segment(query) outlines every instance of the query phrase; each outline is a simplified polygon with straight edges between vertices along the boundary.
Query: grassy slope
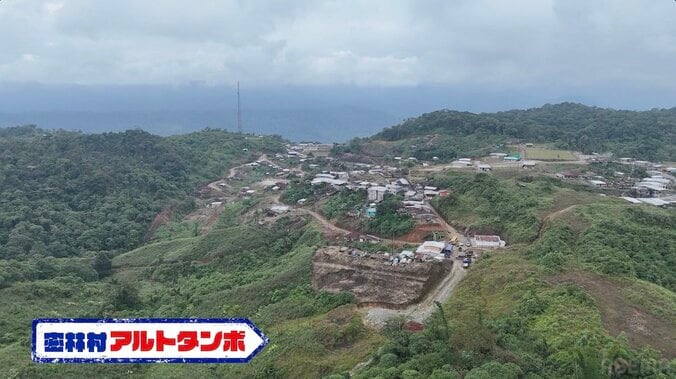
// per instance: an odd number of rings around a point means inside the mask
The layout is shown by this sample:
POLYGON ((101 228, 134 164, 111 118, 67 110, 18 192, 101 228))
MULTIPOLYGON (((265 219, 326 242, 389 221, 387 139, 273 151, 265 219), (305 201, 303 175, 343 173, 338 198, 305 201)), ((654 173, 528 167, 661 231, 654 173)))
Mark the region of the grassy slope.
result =
POLYGON ((497 214, 516 223, 535 217, 542 226, 533 245, 517 244, 506 251, 489 254, 473 267, 444 308, 450 324, 450 344, 444 343, 443 333, 439 332, 439 313, 427 321, 428 330, 421 335, 389 334, 390 339, 374 358, 375 364, 360 374, 366 377, 377 375, 427 375, 434 372, 444 378, 457 374, 479 375, 479 366, 493 362, 500 364, 516 363, 524 374, 529 372, 545 377, 602 377, 609 364, 617 357, 640 362, 646 367, 668 368, 669 363, 659 363, 659 357, 673 359, 676 355, 676 296, 671 290, 641 279, 645 272, 658 272, 657 268, 624 272, 607 271, 604 264, 595 259, 606 257, 609 252, 598 247, 586 248, 589 243, 608 243, 632 267, 645 265, 647 254, 662 253, 654 263, 662 266, 662 276, 643 278, 667 285, 674 270, 673 210, 662 210, 646 206, 635 207, 613 199, 558 185, 545 179, 525 181, 510 178, 488 183, 493 189, 478 188, 477 183, 461 175, 460 180, 448 180, 452 188, 466 188, 444 212, 451 217, 467 216, 471 207, 478 208, 472 219, 466 218, 462 222, 500 226, 493 218, 497 214), (667 242, 667 246, 648 241, 625 243, 615 234, 617 225, 622 225, 628 238, 644 235, 667 242), (502 211, 503 204, 494 205, 491 212, 483 212, 481 206, 491 201, 528 203, 521 211, 518 203, 512 208, 514 215, 502 211), (420 347, 421 342, 426 346, 443 346, 448 351, 433 359, 430 351, 420 347), (549 253, 562 253, 561 261, 542 258, 549 253), (571 231, 562 237, 558 234, 562 227, 571 231), (589 251, 601 251, 597 257, 590 256, 589 251), (645 349, 649 345, 659 351, 645 349))
MULTIPOLYGON (((457 375, 478 375, 481 367, 489 362, 517 365, 521 373, 550 378, 572 377, 603 378, 608 367, 617 356, 632 360, 640 359, 644 367, 668 368, 668 363, 659 363, 660 353, 641 349, 649 345, 661 350, 662 357, 674 358, 675 294, 660 287, 635 279, 625 279, 590 273, 573 266, 556 273, 545 271, 518 247, 504 252, 490 254, 473 266, 450 300, 442 305, 449 323, 450 333, 447 343, 438 311, 427 322, 427 330, 419 334, 387 334, 390 338, 374 357, 374 364, 359 373, 358 377, 397 376, 425 377, 433 373, 445 378, 457 375), (636 315, 647 323, 639 326, 632 322, 636 315), (613 317, 617 314, 630 317, 622 320, 613 317), (394 359, 388 359, 387 354, 395 354, 394 359)), ((509 377, 493 372, 489 377, 509 377)))
POLYGON ((16 284, 0 291, 0 297, 7 299, 10 306, 0 308, 2 343, 0 350, 0 369, 12 376, 44 377, 123 376, 130 370, 145 377, 246 377, 274 374, 286 377, 319 376, 337 370, 347 370, 373 352, 383 337, 363 327, 350 296, 318 293, 310 288, 311 257, 315 246, 323 243, 320 233, 303 219, 283 219, 269 228, 239 221, 248 208, 235 205, 226 210, 221 221, 213 231, 203 236, 162 241, 145 246, 114 258, 114 274, 107 281, 86 283, 78 279, 66 278, 16 284), (134 316, 193 317, 251 317, 271 339, 271 345, 249 365, 197 365, 52 366, 31 364, 29 354, 29 327, 31 319, 37 315, 48 317, 130 317, 134 316), (128 286, 132 288, 129 297, 139 301, 131 304, 118 304, 114 295, 128 286))
POLYGON ((528 159, 543 160, 547 161, 550 160, 554 161, 567 160, 577 160, 577 158, 574 154, 567 150, 561 150, 544 148, 534 147, 532 148, 526 148, 526 157, 524 157, 528 159))
POLYGON ((500 234, 509 244, 531 242, 537 238, 542 223, 547 215, 564 209, 572 205, 595 202, 604 203, 614 203, 620 201, 612 198, 604 198, 591 193, 564 186, 556 180, 550 178, 519 175, 511 175, 502 179, 494 175, 452 172, 433 177, 429 180, 437 186, 450 189, 452 193, 448 197, 436 199, 433 204, 448 221, 462 229, 469 229, 472 233, 483 234, 500 234))

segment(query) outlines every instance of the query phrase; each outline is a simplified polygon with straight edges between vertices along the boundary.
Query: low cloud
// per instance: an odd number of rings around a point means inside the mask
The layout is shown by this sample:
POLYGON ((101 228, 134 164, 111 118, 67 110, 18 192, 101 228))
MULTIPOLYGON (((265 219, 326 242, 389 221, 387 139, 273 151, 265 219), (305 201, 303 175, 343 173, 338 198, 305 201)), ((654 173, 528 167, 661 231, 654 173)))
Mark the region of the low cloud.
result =
POLYGON ((7 0, 0 2, 0 34, 3 40, 0 52, 0 81, 96 84, 171 84, 197 81, 212 84, 231 83, 238 80, 261 85, 338 85, 385 86, 434 85, 491 86, 504 89, 548 86, 585 89, 622 86, 671 88, 676 85, 676 2, 667 0, 558 0, 368 1, 315 2, 223 1, 103 1, 71 0, 55 1, 7 0))

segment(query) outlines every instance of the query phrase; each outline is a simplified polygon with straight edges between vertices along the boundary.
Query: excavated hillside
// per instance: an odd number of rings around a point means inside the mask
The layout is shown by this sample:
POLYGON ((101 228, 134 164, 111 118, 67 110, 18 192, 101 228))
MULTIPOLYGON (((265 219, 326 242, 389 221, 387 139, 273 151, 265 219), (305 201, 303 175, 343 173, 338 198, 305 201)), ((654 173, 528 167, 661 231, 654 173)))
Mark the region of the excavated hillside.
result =
POLYGON ((369 254, 357 250, 343 248, 335 246, 331 246, 318 249, 313 258, 312 283, 314 288, 331 292, 348 291, 355 295, 360 304, 377 305, 390 308, 401 308, 420 301, 430 289, 434 287, 444 276, 450 272, 453 263, 449 260, 443 261, 414 262, 393 265, 383 254, 369 254))

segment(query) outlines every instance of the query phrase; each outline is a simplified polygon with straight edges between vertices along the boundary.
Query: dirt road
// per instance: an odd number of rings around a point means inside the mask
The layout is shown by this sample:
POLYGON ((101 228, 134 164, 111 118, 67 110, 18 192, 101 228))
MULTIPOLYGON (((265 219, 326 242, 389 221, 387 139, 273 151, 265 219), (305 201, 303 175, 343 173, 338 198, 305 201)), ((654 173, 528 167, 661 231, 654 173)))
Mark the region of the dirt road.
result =
MULTIPOLYGON (((358 232, 345 229, 339 227, 332 223, 322 215, 312 210, 304 208, 296 208, 292 210, 291 209, 290 214, 307 214, 313 217, 317 221, 318 221, 323 228, 332 232, 346 235, 354 233, 363 234, 358 232)), ((401 240, 387 239, 383 238, 381 242, 394 245, 410 245, 415 243, 409 241, 401 240)))
POLYGON ((436 308, 435 302, 443 303, 448 300, 457 286, 466 274, 466 270, 462 266, 459 261, 455 262, 451 271, 420 303, 414 304, 404 309, 397 310, 379 307, 367 307, 363 308, 364 314, 364 322, 371 326, 382 327, 389 320, 396 317, 403 316, 408 319, 418 322, 422 322, 429 317, 436 308))
MULTIPOLYGON (((442 279, 435 288, 431 290, 421 302, 400 310, 395 310, 374 306, 363 308, 365 323, 379 327, 388 320, 394 317, 403 316, 415 321, 422 322, 435 310, 435 302, 445 302, 451 295, 466 273, 459 262, 455 262, 449 274, 442 279)), ((292 208, 288 214, 294 215, 309 215, 315 219, 325 231, 335 234, 349 235, 356 232, 337 226, 316 211, 305 208, 292 208)), ((430 207, 432 211, 439 220, 439 225, 449 232, 449 235, 463 237, 440 216, 437 211, 430 207)), ((412 242, 403 240, 383 239, 381 242, 399 246, 412 244, 412 242)), ((224 188, 218 184, 226 182, 222 179, 209 183, 209 187, 224 194, 224 188)), ((228 179, 236 176, 238 170, 247 164, 229 168, 228 179)), ((279 194, 268 197, 274 203, 279 202, 279 194)), ((261 155, 257 161, 269 162, 266 155, 261 155)), ((214 212, 211 218, 217 218, 222 207, 214 212)))
MULTIPOLYGON (((435 302, 443 303, 452 295, 454 290, 466 274, 466 269, 462 268, 461 261, 454 261, 451 272, 439 282, 439 283, 420 303, 414 304, 404 309, 396 310, 374 306, 364 308, 364 321, 368 324, 378 327, 382 327, 386 321, 395 317, 402 316, 417 322, 423 322, 426 318, 430 316, 436 307, 435 302)), ((430 207, 432 211, 438 218, 441 225, 452 235, 463 237, 450 225, 442 218, 434 208, 430 207)))

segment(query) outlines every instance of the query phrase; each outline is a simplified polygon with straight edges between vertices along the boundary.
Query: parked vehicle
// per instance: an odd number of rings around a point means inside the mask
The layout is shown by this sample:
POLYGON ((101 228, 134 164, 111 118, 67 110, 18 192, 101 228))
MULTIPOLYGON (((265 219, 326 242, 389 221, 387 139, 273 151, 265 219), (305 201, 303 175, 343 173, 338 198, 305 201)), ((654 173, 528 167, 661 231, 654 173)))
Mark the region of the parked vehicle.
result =
POLYGON ((469 258, 464 258, 463 261, 463 268, 468 268, 471 262, 471 259, 469 258))

